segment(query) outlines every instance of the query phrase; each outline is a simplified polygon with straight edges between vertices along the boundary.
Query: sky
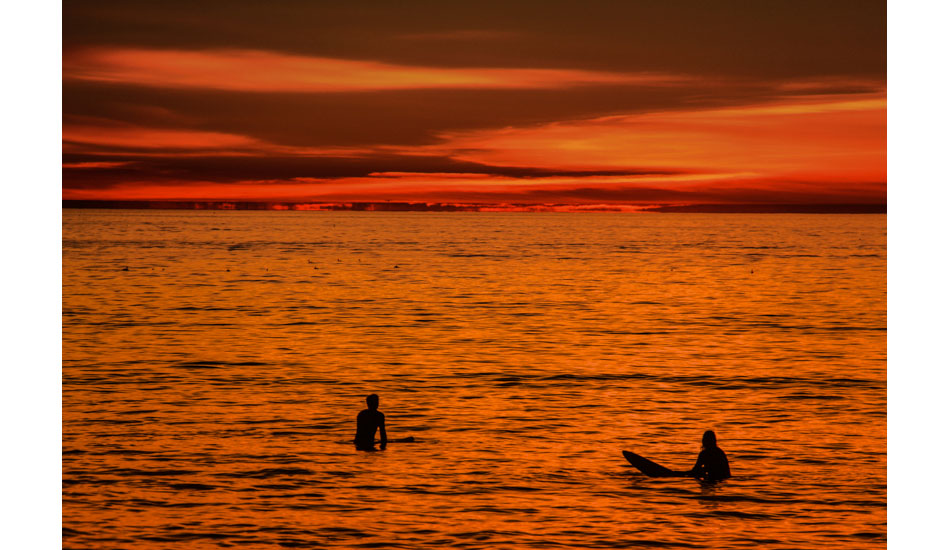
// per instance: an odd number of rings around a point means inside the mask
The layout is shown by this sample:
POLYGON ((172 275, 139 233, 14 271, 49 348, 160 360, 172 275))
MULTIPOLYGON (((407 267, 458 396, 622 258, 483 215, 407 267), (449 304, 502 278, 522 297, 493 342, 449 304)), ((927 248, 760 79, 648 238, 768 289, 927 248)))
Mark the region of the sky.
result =
POLYGON ((630 205, 635 208, 663 205, 734 204, 884 205, 887 201, 886 3, 874 0, 630 1, 334 2, 300 1, 107 2, 71 0, 63 3, 62 90, 63 199, 105 200, 209 200, 319 202, 386 201, 505 204, 630 205))

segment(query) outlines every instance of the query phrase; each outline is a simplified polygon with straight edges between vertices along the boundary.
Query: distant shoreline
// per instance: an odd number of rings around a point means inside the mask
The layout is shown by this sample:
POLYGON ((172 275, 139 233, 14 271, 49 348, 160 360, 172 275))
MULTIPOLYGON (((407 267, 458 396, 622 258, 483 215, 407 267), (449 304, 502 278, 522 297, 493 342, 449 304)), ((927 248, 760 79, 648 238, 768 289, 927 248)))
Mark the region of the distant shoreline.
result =
POLYGON ((887 204, 706 204, 684 205, 656 205, 648 206, 621 204, 614 205, 608 204, 587 205, 581 204, 462 204, 414 202, 348 202, 328 203, 304 202, 226 201, 67 200, 63 199, 61 208, 76 209, 132 209, 155 210, 228 210, 251 211, 342 211, 365 212, 529 212, 612 213, 763 213, 786 214, 887 214, 887 204))

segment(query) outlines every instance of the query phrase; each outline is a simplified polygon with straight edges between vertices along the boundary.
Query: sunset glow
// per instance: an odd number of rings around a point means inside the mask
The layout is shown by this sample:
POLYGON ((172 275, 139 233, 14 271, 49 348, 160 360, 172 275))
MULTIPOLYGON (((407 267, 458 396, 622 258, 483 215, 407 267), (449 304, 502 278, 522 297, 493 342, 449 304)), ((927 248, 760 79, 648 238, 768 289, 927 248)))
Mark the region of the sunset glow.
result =
POLYGON ((631 168, 635 165, 710 174, 738 172, 768 178, 800 178, 818 181, 830 179, 856 182, 883 181, 885 177, 885 100, 878 95, 866 99, 844 100, 829 98, 807 101, 786 101, 745 107, 714 110, 680 111, 609 117, 580 121, 559 122, 531 128, 509 128, 446 135, 446 150, 459 152, 457 159, 506 166, 543 166, 553 164, 562 169, 631 168))
MULTIPOLYGON (((889 542, 889 239, 894 233, 888 213, 888 101, 894 92, 893 120, 901 120, 900 86, 888 90, 888 3, 863 0, 510 0, 448 1, 72 0, 61 5, 61 127, 60 269, 42 270, 33 237, 7 271, 61 280, 51 308, 30 303, 15 325, 33 331, 33 315, 59 309, 59 342, 25 348, 23 370, 39 372, 60 403, 49 429, 59 440, 60 461, 24 482, 23 516, 34 516, 39 499, 52 503, 51 529, 24 529, 24 549, 51 531, 67 548, 325 548, 484 549, 615 548, 766 550, 885 548, 889 542)), ((27 150, 42 147, 29 123, 7 134, 27 150)), ((8 88, 39 89, 29 77, 50 65, 36 63, 8 88)), ((43 177, 28 171, 11 186, 43 188, 43 177)), ((31 56, 32 41, 15 37, 15 58, 31 56)), ((37 118, 17 97, 10 107, 37 118)), ((10 286, 32 302, 38 293, 10 286)), ((939 230, 917 239, 927 248, 939 230)), ((36 223, 16 225, 28 237, 36 223)))
MULTIPOLYGON (((127 34, 78 34, 64 46, 63 199, 105 200, 386 201, 593 204, 884 204, 886 200, 886 92, 884 75, 848 58, 858 53, 828 50, 831 61, 791 61, 797 53, 786 51, 786 68, 769 63, 732 66, 737 50, 715 54, 718 61, 700 65, 663 53, 673 46, 657 38, 655 58, 644 57, 642 41, 614 41, 600 54, 543 58, 532 52, 532 37, 557 49, 555 37, 500 29, 460 30, 437 28, 409 32, 373 27, 372 32, 390 40, 365 38, 358 47, 344 41, 336 46, 280 48, 264 37, 209 43, 203 38, 173 42, 130 39, 127 34), (470 54, 476 44, 485 54, 470 54)), ((777 23, 776 32, 793 32, 795 23, 777 23)), ((588 46, 602 39, 591 33, 588 46)))

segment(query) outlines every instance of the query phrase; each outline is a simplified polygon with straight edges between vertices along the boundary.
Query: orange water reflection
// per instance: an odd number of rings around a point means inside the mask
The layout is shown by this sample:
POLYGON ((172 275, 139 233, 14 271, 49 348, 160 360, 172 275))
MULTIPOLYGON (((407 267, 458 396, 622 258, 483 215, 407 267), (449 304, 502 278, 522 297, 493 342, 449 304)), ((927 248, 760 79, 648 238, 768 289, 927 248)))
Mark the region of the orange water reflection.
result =
POLYGON ((63 545, 73 547, 271 547, 275 545, 506 548, 625 545, 774 548, 884 546, 886 529, 885 362, 885 218, 881 216, 482 214, 64 211, 63 545), (688 480, 647 479, 628 468, 619 450, 631 449, 673 468, 691 467, 704 429, 715 428, 736 477, 713 488, 688 480), (416 436, 418 444, 392 444, 384 453, 357 453, 349 443, 364 394, 379 392, 391 437, 416 436))

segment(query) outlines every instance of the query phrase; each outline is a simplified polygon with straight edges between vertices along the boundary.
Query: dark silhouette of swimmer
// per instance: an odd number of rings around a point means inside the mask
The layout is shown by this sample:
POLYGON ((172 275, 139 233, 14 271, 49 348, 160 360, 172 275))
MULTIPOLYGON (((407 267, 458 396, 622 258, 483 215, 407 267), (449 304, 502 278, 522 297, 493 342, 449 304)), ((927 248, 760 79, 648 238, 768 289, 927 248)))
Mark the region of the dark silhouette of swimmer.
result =
POLYGON ((688 475, 707 481, 719 481, 731 477, 730 467, 725 453, 718 447, 715 433, 711 430, 707 430, 703 435, 702 442, 702 449, 693 468, 688 473, 688 475))
POLYGON ((375 435, 378 427, 380 435, 380 449, 385 449, 387 444, 387 438, 385 426, 385 417, 383 413, 377 410, 379 405, 379 398, 377 394, 372 394, 366 397, 367 408, 360 412, 357 417, 357 430, 354 442, 358 450, 363 450, 372 451, 376 450, 374 444, 375 435))

